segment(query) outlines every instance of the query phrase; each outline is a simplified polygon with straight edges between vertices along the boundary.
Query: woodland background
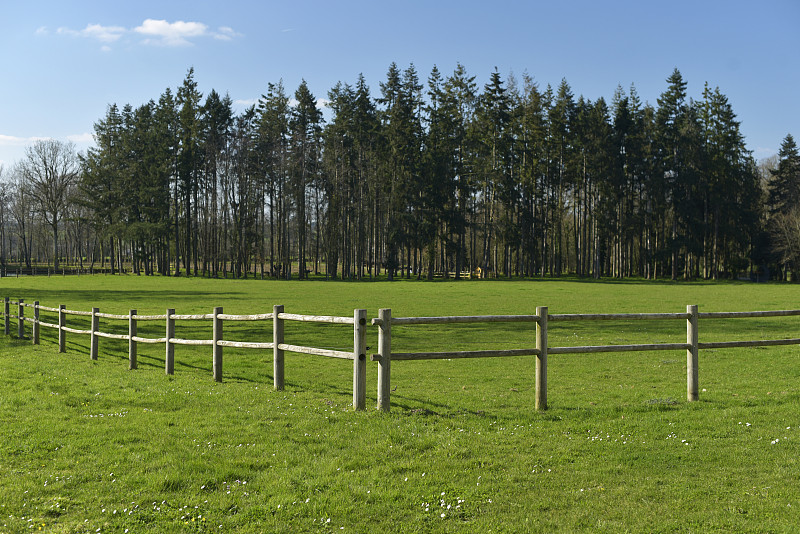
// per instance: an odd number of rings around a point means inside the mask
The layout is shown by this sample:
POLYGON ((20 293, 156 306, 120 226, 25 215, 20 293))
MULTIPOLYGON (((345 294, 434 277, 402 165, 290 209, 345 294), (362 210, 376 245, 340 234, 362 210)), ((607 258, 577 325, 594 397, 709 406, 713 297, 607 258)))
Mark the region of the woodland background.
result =
POLYGON ((617 88, 610 100, 577 98, 565 79, 556 87, 540 87, 530 76, 503 78, 496 69, 482 88, 460 63, 450 76, 434 68, 423 83, 413 64, 402 70, 393 62, 375 95, 362 75, 352 84, 339 82, 322 100, 312 95, 304 81, 291 96, 281 82, 270 84, 258 104, 236 114, 230 97, 214 91, 202 96, 190 68, 181 86, 139 106, 111 104, 95 125, 95 147, 80 155, 71 144, 53 140, 36 141, 17 164, 0 171, 0 262, 4 269, 40 265, 167 275, 303 278, 318 275, 333 279, 464 276, 468 273, 509 277, 558 276, 711 279, 753 276, 788 279, 800 256, 800 156, 792 135, 785 135, 779 155, 757 162, 746 147, 732 106, 721 91, 706 84, 699 99, 688 98, 685 79, 675 68, 655 106, 640 101, 635 88, 617 88))

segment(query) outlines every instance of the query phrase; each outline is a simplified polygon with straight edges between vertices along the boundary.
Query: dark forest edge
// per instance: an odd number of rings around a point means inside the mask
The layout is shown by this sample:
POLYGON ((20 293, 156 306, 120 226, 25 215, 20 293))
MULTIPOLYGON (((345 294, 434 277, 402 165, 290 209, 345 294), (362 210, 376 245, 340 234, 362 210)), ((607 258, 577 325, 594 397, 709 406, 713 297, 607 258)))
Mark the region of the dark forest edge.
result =
POLYGON ((290 99, 281 82, 269 85, 257 104, 235 115, 231 98, 212 90, 203 101, 191 68, 180 87, 138 107, 111 105, 95 126, 95 147, 79 155, 72 144, 49 140, 36 141, 0 183, 0 265, 28 269, 45 262, 55 273, 72 270, 191 276, 338 279, 538 278, 545 277, 670 279, 789 279, 800 254, 800 158, 792 135, 785 136, 778 156, 758 163, 746 147, 730 102, 719 90, 705 85, 700 101, 687 98, 686 83, 676 68, 655 106, 640 101, 635 88, 617 88, 611 101, 575 98, 567 81, 542 89, 527 75, 520 82, 493 72, 482 92, 461 64, 446 78, 435 67, 423 86, 413 65, 402 71, 392 63, 375 99, 362 76, 352 85, 339 82, 327 95, 328 121, 304 81, 290 99))

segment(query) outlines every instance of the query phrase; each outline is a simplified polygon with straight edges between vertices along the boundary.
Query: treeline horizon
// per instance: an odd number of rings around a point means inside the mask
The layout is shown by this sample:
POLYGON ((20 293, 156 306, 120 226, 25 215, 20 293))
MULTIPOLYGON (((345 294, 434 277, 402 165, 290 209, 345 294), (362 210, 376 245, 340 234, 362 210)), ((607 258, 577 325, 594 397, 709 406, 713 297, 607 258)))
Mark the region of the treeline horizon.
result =
POLYGON ((136 273, 169 275, 306 277, 313 272, 332 278, 461 276, 474 271, 508 277, 560 276, 718 279, 771 267, 785 278, 797 259, 800 159, 792 135, 785 136, 779 155, 759 165, 746 148, 735 113, 721 89, 705 86, 699 101, 688 97, 683 76, 675 68, 655 106, 641 102, 634 86, 616 89, 611 100, 576 97, 567 81, 541 89, 530 77, 504 79, 495 68, 482 90, 461 64, 447 77, 435 67, 423 84, 413 64, 403 70, 392 62, 376 97, 362 75, 352 84, 339 82, 327 93, 328 121, 304 80, 290 98, 281 82, 271 83, 256 105, 234 114, 232 99, 213 90, 203 97, 190 68, 181 86, 139 106, 111 104, 95 125, 95 146, 79 156, 70 143, 39 141, 27 149, 25 158, 12 168, 0 194, 0 263, 46 261, 58 269, 60 259, 118 270, 125 263, 136 273))

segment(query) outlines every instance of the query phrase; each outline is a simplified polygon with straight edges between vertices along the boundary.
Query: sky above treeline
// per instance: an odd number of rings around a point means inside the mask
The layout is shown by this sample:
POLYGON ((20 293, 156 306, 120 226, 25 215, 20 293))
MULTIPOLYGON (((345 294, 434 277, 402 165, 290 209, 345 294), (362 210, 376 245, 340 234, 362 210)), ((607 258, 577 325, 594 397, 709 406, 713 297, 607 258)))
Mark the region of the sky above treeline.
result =
POLYGON ((416 1, 224 1, 139 0, 135 2, 30 0, 4 2, 0 21, 0 162, 8 169, 37 138, 72 140, 80 151, 93 145, 93 124, 104 116, 109 103, 141 105, 180 85, 191 66, 200 91, 205 95, 212 89, 231 96, 238 112, 257 102, 269 83, 281 80, 290 95, 304 79, 321 103, 337 81, 354 84, 362 72, 376 98, 390 64, 396 61, 401 71, 413 63, 424 82, 435 64, 446 77, 462 63, 482 89, 496 67, 504 78, 530 76, 544 89, 566 79, 576 97, 611 99, 618 85, 627 91, 633 83, 641 99, 655 106, 658 96, 667 89, 666 78, 678 67, 688 84, 688 97, 700 100, 705 82, 725 93, 738 117, 747 146, 758 160, 776 153, 787 133, 800 137, 800 107, 797 96, 800 85, 800 3, 796 0, 729 1, 681 0, 667 2, 629 1, 416 1))

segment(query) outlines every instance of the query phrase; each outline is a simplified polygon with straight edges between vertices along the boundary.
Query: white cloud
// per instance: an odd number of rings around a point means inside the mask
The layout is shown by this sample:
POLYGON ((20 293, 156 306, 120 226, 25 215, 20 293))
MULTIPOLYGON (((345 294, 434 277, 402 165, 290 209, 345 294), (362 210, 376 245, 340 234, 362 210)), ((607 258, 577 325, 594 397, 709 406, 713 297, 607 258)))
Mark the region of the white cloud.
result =
POLYGON ((105 43, 110 43, 119 40, 126 31, 125 28, 117 26, 102 26, 98 24, 90 24, 80 33, 84 36, 97 39, 98 40, 105 43))
POLYGON ((93 39, 105 43, 111 43, 120 39, 127 31, 125 28, 118 26, 104 26, 97 24, 89 24, 82 30, 74 30, 64 27, 58 28, 57 33, 61 35, 68 35, 78 37, 83 37, 93 39))
POLYGON ((145 44, 157 44, 167 46, 184 46, 192 44, 189 38, 207 35, 208 31, 208 27, 203 23, 178 21, 170 23, 165 20, 146 19, 140 26, 133 30, 140 34, 153 37, 153 39, 146 39, 145 44))
MULTIPOLYGON (((38 141, 53 139, 52 137, 42 136, 21 137, 17 136, 12 136, 0 134, 0 146, 7 147, 26 147, 38 141)), ((91 133, 83 133, 65 136, 65 139, 79 145, 92 143, 95 139, 91 133)))
POLYGON ((94 142, 94 135, 90 133, 84 133, 80 134, 71 135, 67 136, 66 139, 78 145, 84 144, 88 144, 94 142))
POLYGON ((241 37, 242 34, 235 32, 231 27, 223 26, 218 28, 217 32, 212 34, 215 39, 220 40, 229 41, 236 37, 241 37))
POLYGON ((47 27, 46 26, 42 26, 38 28, 35 33, 37 35, 48 35, 49 33, 49 31, 47 27))
POLYGON ((45 138, 33 137, 22 137, 12 136, 0 134, 0 146, 25 146, 32 143, 37 140, 45 138))
POLYGON ((233 101, 234 106, 235 105, 244 107, 248 107, 256 105, 259 103, 259 99, 237 99, 233 101))
MULTIPOLYGON (((120 26, 106 26, 98 24, 88 24, 83 30, 76 30, 65 27, 60 27, 55 31, 59 35, 65 35, 90 39, 103 43, 101 50, 108 53, 111 49, 110 44, 118 41, 127 35, 139 35, 145 38, 142 43, 146 44, 175 47, 180 46, 190 46, 194 38, 210 37, 216 40, 230 41, 243 35, 228 26, 221 26, 215 31, 211 31, 207 25, 200 22, 189 22, 183 21, 169 22, 165 20, 145 19, 140 26, 130 29, 120 26)), ((36 35, 49 35, 49 30, 43 26, 36 30, 36 35)))

